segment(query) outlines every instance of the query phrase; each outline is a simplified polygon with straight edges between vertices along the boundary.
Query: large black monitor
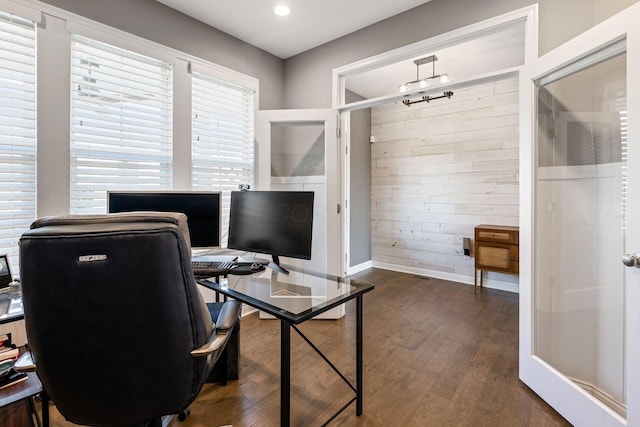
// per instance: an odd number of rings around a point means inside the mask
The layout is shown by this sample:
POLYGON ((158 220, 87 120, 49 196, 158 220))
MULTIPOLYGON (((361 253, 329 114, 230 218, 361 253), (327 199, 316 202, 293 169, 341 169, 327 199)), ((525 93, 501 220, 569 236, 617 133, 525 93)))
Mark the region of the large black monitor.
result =
MULTIPOLYGON (((228 248, 272 255, 274 265, 279 266, 279 256, 283 256, 302 259, 311 259, 314 192, 301 191, 235 191, 231 193, 228 242, 228 248)), ((287 272, 280 268, 279 271, 287 272)))
POLYGON ((108 212, 113 213, 141 211, 177 212, 186 214, 192 248, 218 248, 221 244, 221 192, 176 192, 170 191, 166 192, 126 191, 109 191, 108 196, 108 212))

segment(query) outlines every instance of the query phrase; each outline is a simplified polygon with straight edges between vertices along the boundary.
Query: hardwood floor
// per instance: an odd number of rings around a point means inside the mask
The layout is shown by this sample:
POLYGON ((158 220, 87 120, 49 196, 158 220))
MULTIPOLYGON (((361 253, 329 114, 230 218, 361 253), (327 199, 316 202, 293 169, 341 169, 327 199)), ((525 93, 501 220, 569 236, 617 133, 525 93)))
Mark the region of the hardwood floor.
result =
MULTIPOLYGON (((364 414, 356 418, 354 405, 347 408, 331 425, 346 426, 569 426, 567 422, 518 380, 518 295, 487 289, 474 295, 472 286, 383 270, 374 269, 357 275, 361 279, 375 283, 376 289, 364 296, 364 384, 364 414)), ((242 319, 240 378, 225 385, 207 384, 191 407, 191 415, 185 422, 176 424, 183 427, 252 426, 279 426, 279 321, 261 320, 254 314, 242 319)), ((318 426, 351 398, 351 391, 333 371, 296 334, 292 332, 292 426, 318 426)), ((316 320, 301 325, 300 329, 350 378, 354 378, 355 306, 349 302, 346 317, 339 320, 316 320)), ((53 426, 69 426, 53 411, 53 426)))

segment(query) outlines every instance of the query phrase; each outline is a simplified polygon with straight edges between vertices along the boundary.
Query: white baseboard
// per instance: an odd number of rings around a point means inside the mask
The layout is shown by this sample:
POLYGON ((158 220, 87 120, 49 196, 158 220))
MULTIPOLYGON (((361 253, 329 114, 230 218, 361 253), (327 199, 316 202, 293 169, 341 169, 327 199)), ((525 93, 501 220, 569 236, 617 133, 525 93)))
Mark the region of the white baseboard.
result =
POLYGON ((259 310, 253 307, 249 306, 245 304, 242 304, 242 312, 241 317, 245 317, 246 316, 254 313, 259 311, 259 310))
MULTIPOLYGON (((406 273, 413 274, 447 280, 465 284, 474 285, 474 277, 451 273, 434 270, 418 268, 373 261, 371 267, 406 273)), ((518 284, 485 278, 483 281, 483 287, 511 292, 515 293, 519 293, 519 288, 518 284)))
POLYGON ((355 274, 373 267, 373 262, 371 261, 366 261, 366 262, 353 266, 347 268, 347 275, 350 275, 355 274))

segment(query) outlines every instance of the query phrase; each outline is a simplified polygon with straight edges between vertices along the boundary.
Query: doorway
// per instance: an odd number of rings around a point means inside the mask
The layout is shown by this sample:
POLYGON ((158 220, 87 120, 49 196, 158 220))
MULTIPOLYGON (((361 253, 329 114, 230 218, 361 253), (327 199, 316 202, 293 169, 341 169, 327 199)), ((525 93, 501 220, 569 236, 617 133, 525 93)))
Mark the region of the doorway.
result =
MULTIPOLYGON (((362 195, 358 175, 355 182, 350 182, 356 174, 352 169, 354 146, 350 139, 353 128, 350 113, 365 109, 397 104, 400 109, 397 113, 407 115, 410 127, 422 115, 424 105, 413 103, 439 98, 447 91, 454 92, 453 99, 460 99, 468 90, 484 85, 490 86, 495 82, 517 78, 519 66, 537 56, 537 6, 531 6, 383 54, 347 65, 334 70, 334 105, 341 113, 342 136, 346 155, 343 191, 346 210, 344 218, 344 244, 346 258, 362 260, 358 244, 364 240, 358 237, 359 231, 351 229, 360 216, 349 211, 360 203, 351 203, 352 194, 362 195), (420 78, 427 74, 446 74, 452 79, 447 82, 429 77, 429 85, 423 88, 420 78), (406 92, 400 92, 403 80, 410 83, 406 92), (437 57, 428 62, 425 57, 437 57), (430 70, 423 69, 425 61, 430 70), (477 64, 471 67, 469 61, 477 64)), ((469 283, 473 283, 473 271, 468 265, 469 259, 462 259, 464 253, 463 242, 465 237, 472 237, 474 229, 449 227, 450 231, 446 237, 434 236, 439 240, 421 242, 418 246, 430 245, 434 248, 439 245, 438 264, 450 262, 451 268, 431 268, 434 264, 425 259, 420 264, 391 261, 375 261, 373 253, 370 262, 348 262, 346 273, 351 275, 363 268, 375 266, 469 283), (444 261, 450 255, 452 259, 444 261)), ((406 150, 404 134, 398 132, 397 150, 406 150)), ((412 188, 397 180, 397 195, 412 188)), ((395 219, 388 225, 405 233, 406 228, 395 219)), ((376 130, 371 128, 369 141, 375 146, 377 139, 376 130)), ((502 285, 502 280, 494 281, 496 287, 513 289, 512 284, 502 285)), ((503 221, 498 215, 485 215, 495 221, 503 221)), ((445 100, 432 101, 429 106, 448 102, 445 100)), ((376 176, 370 177, 375 188, 376 176)), ((510 130, 517 133, 517 123, 510 130)), ((438 223, 438 219, 432 218, 428 222, 438 223)), ((377 201, 372 199, 371 205, 375 208, 377 201)), ((517 171, 512 179, 517 183, 517 171)), ((417 248, 418 255, 423 249, 417 248)), ((416 162, 416 157, 408 162, 416 162)))

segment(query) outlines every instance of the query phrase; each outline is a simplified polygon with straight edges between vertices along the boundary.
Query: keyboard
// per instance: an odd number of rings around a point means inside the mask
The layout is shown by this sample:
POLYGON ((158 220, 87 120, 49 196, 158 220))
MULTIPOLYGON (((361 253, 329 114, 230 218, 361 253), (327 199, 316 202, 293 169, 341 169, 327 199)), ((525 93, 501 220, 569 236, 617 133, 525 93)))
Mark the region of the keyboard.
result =
POLYGON ((235 267, 235 262, 217 261, 212 261, 192 260, 191 263, 192 269, 195 275, 200 276, 208 276, 223 275, 228 273, 231 269, 235 267))

